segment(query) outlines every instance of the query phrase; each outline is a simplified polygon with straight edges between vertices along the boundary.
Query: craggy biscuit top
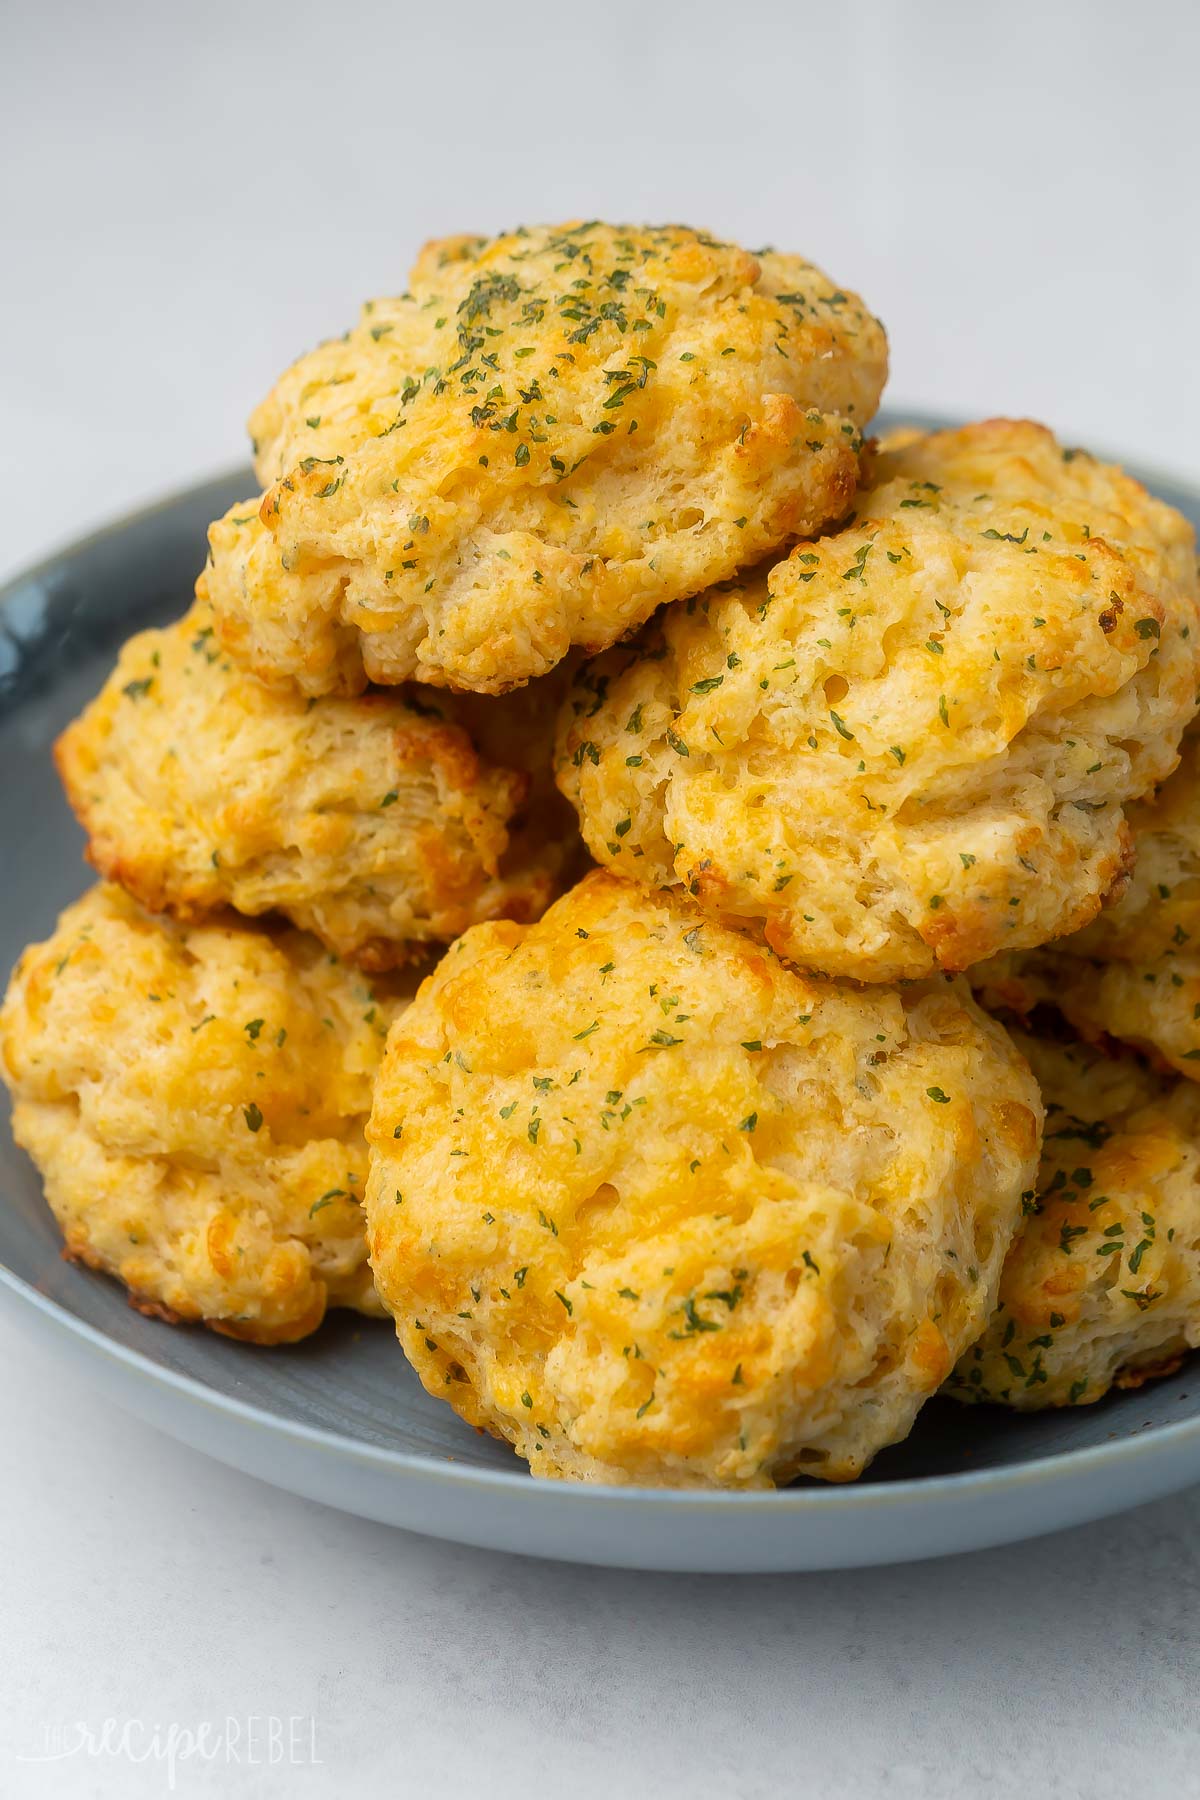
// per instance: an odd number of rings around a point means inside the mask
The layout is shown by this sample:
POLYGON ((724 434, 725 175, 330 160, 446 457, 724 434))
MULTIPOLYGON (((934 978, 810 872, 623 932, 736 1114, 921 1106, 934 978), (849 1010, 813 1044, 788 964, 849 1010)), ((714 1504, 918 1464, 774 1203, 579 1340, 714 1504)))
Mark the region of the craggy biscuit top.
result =
POLYGON ((1019 1032, 1016 1040, 1032 1064, 1046 1102, 1045 1136, 1037 1196, 1004 1265, 998 1307, 982 1340, 959 1361, 949 1388, 959 1399, 996 1401, 1020 1409, 1091 1403, 1116 1384, 1130 1387, 1176 1366, 1181 1352, 1200 1344, 1200 1090, 1188 1082, 1161 1078, 1126 1055, 1106 1056, 1077 1043, 1059 1042, 1019 1032))
POLYGON ((353 330, 300 359, 251 418, 264 497, 235 507, 211 529, 211 564, 204 579, 226 646, 265 679, 290 679, 313 694, 411 678, 495 694, 547 671, 575 644, 599 650, 642 622, 656 606, 725 578, 796 533, 810 533, 844 513, 854 495, 860 429, 874 413, 886 373, 885 333, 860 302, 799 257, 744 251, 683 227, 630 227, 588 223, 432 244, 420 256, 409 293, 369 303, 353 330))
POLYGON ((296 931, 269 932, 231 920, 190 928, 150 917, 117 887, 100 884, 64 912, 51 938, 25 951, 12 978, 0 1021, 0 1070, 14 1097, 14 1135, 38 1163, 70 1253, 124 1280, 137 1304, 260 1342, 288 1341, 316 1328, 328 1303, 377 1310, 366 1259, 359 1202, 366 1173, 365 1119, 388 1024, 401 1004, 397 990, 349 972, 314 939, 296 931))
POLYGON ((661 614, 635 641, 583 666, 560 727, 559 783, 576 805, 596 859, 646 885, 679 885, 719 918, 763 923, 770 943, 798 964, 872 981, 964 968, 999 949, 1039 944, 1086 924, 1125 875, 1131 852, 1123 805, 1170 774, 1182 730, 1196 710, 1200 647, 1192 531, 1183 518, 1120 472, 1060 446, 1046 429, 1025 422, 993 421, 927 436, 909 434, 876 454, 849 527, 796 548, 786 560, 661 614))
POLYGON ((209 610, 199 603, 178 624, 132 637, 99 696, 60 738, 55 755, 71 803, 89 835, 89 856, 97 868, 149 906, 192 920, 231 904, 246 915, 279 910, 341 954, 377 970, 404 962, 480 920, 495 916, 536 917, 552 899, 578 849, 573 817, 547 776, 558 684, 535 684, 515 700, 481 705, 423 688, 306 701, 298 693, 270 689, 232 663, 216 642, 209 610))
POLYGON ((1041 1101, 1027 1069, 1003 1032, 949 982, 863 991, 797 975, 751 939, 603 873, 592 874, 529 929, 504 923, 474 928, 453 946, 392 1033, 374 1097, 367 1204, 372 1267, 407 1354, 425 1384, 467 1418, 511 1440, 536 1474, 674 1485, 762 1486, 799 1472, 846 1480, 899 1436, 990 1315, 1000 1266, 1035 1171, 1041 1101))

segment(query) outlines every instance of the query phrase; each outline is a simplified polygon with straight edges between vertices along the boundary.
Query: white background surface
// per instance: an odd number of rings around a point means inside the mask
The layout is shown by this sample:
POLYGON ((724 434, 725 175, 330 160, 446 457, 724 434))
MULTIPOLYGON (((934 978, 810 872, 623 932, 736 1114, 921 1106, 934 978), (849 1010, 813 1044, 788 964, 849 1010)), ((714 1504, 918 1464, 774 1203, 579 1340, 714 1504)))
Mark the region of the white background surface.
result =
MULTIPOLYGON (((867 296, 893 334, 892 403, 1042 416, 1066 435, 1200 477, 1196 82, 1200 13, 1186 4, 770 4, 378 5, 34 5, 0 2, 0 575, 111 514, 244 456, 241 420, 287 359, 348 321, 360 297, 397 288, 424 235, 576 215, 688 219, 740 239, 799 248, 867 296)), ((134 1797, 168 1791, 164 1768, 82 1756, 50 1766, 29 1763, 46 1727, 115 1717, 163 1727, 254 1715, 315 1717, 318 1766, 179 1765, 176 1792, 207 1795, 668 1796, 1031 1796, 1046 1800, 1200 1794, 1200 1491, 1031 1546, 907 1569, 788 1579, 656 1578, 557 1568, 421 1542, 286 1497, 171 1445, 41 1362, 0 1319, 0 1792, 134 1797)))

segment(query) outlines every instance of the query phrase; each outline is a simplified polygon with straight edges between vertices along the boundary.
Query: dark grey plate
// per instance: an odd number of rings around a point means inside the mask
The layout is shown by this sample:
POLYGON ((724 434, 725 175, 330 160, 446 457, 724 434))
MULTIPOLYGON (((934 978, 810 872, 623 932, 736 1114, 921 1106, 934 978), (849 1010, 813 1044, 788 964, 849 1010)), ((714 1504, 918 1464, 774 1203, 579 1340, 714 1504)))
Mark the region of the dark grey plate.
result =
MULTIPOLYGON (((474 1543, 580 1560, 650 1567, 736 1570, 802 1568, 898 1560, 1015 1539, 1106 1513, 1200 1479, 1200 1369, 1195 1362, 1158 1384, 1078 1410, 1025 1417, 934 1401, 907 1442, 885 1453, 853 1490, 803 1484, 777 1495, 690 1495, 534 1483, 505 1447, 473 1432, 422 1390, 398 1351, 391 1329, 338 1315, 300 1346, 267 1351, 244 1347, 197 1329, 165 1327, 130 1310, 117 1284, 59 1259, 59 1239, 32 1167, 10 1142, 6 1113, 0 1140, 0 1286, 51 1351, 76 1353, 92 1376, 124 1403, 186 1440, 279 1485, 375 1518, 474 1543)), ((196 488, 73 546, 11 583, 0 596, 0 817, 7 873, 0 895, 0 970, 9 968, 26 942, 47 935, 59 910, 88 885, 81 838, 61 795, 49 756, 54 737, 102 682, 120 643, 133 630, 183 612, 204 554, 205 526, 254 485, 247 471, 196 488)), ((1200 523, 1200 496, 1155 477, 1150 485, 1200 523)))

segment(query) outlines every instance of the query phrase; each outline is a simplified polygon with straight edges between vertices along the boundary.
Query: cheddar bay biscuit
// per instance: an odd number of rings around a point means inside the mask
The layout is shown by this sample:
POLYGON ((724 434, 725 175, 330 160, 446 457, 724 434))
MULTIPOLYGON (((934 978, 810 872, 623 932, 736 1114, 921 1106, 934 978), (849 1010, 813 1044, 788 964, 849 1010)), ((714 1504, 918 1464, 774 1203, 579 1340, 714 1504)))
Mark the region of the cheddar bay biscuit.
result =
POLYGON ((688 1486, 760 1487, 804 1473, 840 1481, 858 1475, 878 1449, 898 1439, 991 1314, 1000 1267, 1035 1172, 1041 1101, 1023 1060, 962 989, 940 979, 900 991, 856 988, 798 975, 749 938, 706 920, 690 906, 595 872, 528 928, 502 923, 473 928, 449 951, 391 1034, 372 1109, 368 1231, 377 1286, 421 1381, 470 1421, 511 1441, 536 1474, 584 1480, 688 1486))
POLYGON ((1020 1031, 1015 1034, 1041 1085, 1046 1105, 1045 1138, 1036 1199, 1004 1266, 997 1309, 982 1339, 959 1362, 949 1388, 960 1399, 994 1401, 1023 1410, 1093 1402, 1114 1386, 1131 1386, 1176 1367, 1180 1354, 1200 1344, 1200 1091, 1193 1083, 1156 1075, 1127 1054, 1107 1056, 1076 1042, 1062 1042, 1020 1031))
POLYGON ((496 916, 536 918, 554 895, 579 847, 573 816, 549 779, 550 745, 559 687, 536 684, 513 701, 475 702, 416 688, 317 701, 270 689, 234 665, 216 642, 209 611, 199 604, 177 624, 131 638, 100 695, 60 738, 55 755, 70 801, 89 837, 89 859, 148 906, 192 921, 229 905, 248 915, 279 911, 364 968, 385 968, 425 954, 430 942, 448 941, 470 924, 496 916))
POLYGON ((583 666, 559 730, 559 782, 577 808, 595 858, 644 885, 684 888, 713 917, 760 924, 779 953, 803 966, 877 982, 965 968, 998 950, 1037 945, 1086 925, 1127 876, 1132 846, 1123 807, 1171 773, 1181 733, 1196 709, 1200 641, 1192 532, 1184 519, 1117 470, 1060 447, 1048 431, 1027 422, 994 421, 926 436, 910 433, 877 454, 849 527, 796 548, 786 560, 660 614, 637 640, 583 666))
POLYGON ((397 991, 348 972, 309 935, 226 922, 190 928, 151 917, 119 888, 100 884, 64 912, 52 937, 26 951, 13 975, 0 1019, 0 1070, 13 1096, 13 1134, 37 1164, 69 1255, 118 1277, 140 1309, 258 1343, 290 1342, 316 1329, 329 1305, 379 1312, 366 1257, 360 1202, 366 1171, 365 1120, 387 1026, 402 1002, 397 991))
POLYGON ((646 619, 655 607, 729 576, 795 533, 811 533, 846 512, 854 492, 860 431, 874 413, 886 373, 886 337, 862 303, 797 256, 755 255, 684 227, 626 227, 593 222, 434 243, 421 254, 407 294, 370 303, 346 337, 324 344, 290 368, 250 420, 264 496, 234 507, 210 532, 211 562, 203 580, 225 645, 260 676, 318 694, 410 680, 497 694, 546 672, 574 645, 600 650, 646 619))

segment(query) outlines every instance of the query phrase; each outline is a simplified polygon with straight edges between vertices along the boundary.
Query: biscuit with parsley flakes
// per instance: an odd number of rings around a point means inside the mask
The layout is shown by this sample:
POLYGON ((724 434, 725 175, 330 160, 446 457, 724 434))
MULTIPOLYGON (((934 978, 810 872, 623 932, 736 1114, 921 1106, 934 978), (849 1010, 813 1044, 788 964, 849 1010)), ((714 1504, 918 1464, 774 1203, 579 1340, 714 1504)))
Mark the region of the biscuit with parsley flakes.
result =
POLYGON ((149 916, 118 887, 101 883, 63 913, 51 938, 23 953, 0 1014, 0 1071, 13 1096, 13 1134, 41 1171, 49 1204, 64 1235, 66 1254, 123 1281, 135 1308, 174 1321, 196 1321, 253 1344, 291 1342, 315 1330, 329 1306, 379 1314, 367 1260, 360 1199, 366 1174, 365 1122, 388 1023, 402 1004, 397 988, 366 983, 305 934, 229 922, 189 928, 149 916))
POLYGON ((368 1234, 377 1285, 420 1380, 470 1422, 512 1442, 537 1476, 687 1487, 761 1488, 800 1474, 852 1480, 882 1447, 899 1439, 992 1312, 1001 1263, 1036 1171, 1041 1105, 1034 1081, 1002 1029, 978 1010, 964 987, 939 979, 902 990, 866 990, 798 974, 749 937, 706 919, 690 906, 595 871, 530 928, 502 922, 473 928, 448 952, 390 1036, 369 1126, 368 1234))
POLYGON ((208 611, 198 604, 184 620, 131 638, 102 692, 60 738, 55 755, 70 801, 89 837, 89 858, 103 875, 122 884, 149 908, 194 921, 228 905, 249 916, 278 911, 360 966, 381 969, 421 956, 431 942, 447 942, 470 924, 498 916, 533 919, 548 905, 581 852, 573 813, 553 786, 549 771, 553 718, 562 688, 554 678, 511 699, 485 702, 419 688, 313 700, 269 688, 236 666, 217 645, 208 611))
POLYGON ((550 670, 574 644, 598 651, 644 621, 657 606, 726 578, 796 534, 811 533, 846 512, 856 488, 860 431, 874 413, 886 375, 886 335, 861 302, 796 255, 748 252, 685 227, 615 226, 592 222, 433 243, 421 254, 406 294, 369 303, 350 332, 299 359, 250 419, 264 496, 236 506, 210 530, 210 564, 203 579, 225 645, 260 676, 321 693, 410 680, 497 694, 550 670))
POLYGON ((1200 1092, 1193 1083, 1159 1076, 1123 1052, 1113 1058, 1077 1042, 1059 1042, 1017 1031, 1015 1040, 1031 1062, 1047 1104, 1044 1143, 1036 1199, 1004 1266, 997 1309, 981 1341, 960 1360, 948 1388, 958 1399, 995 1402, 1022 1410, 1091 1403, 1116 1386, 1131 1387, 1175 1369, 1182 1354, 1200 1344, 1200 1092))
POLYGON ((909 433, 875 455, 850 526, 795 548, 787 559, 663 613, 635 641, 583 666, 559 730, 559 775, 597 860, 646 885, 683 888, 714 917, 756 922, 779 953, 801 966, 875 982, 964 969, 998 951, 1038 945, 1086 925, 1128 870, 1132 844, 1124 804, 1150 790, 1174 768, 1181 732, 1196 711, 1200 664, 1193 534, 1186 520, 1119 471, 1063 447, 1035 423, 996 420, 925 436, 909 433))

